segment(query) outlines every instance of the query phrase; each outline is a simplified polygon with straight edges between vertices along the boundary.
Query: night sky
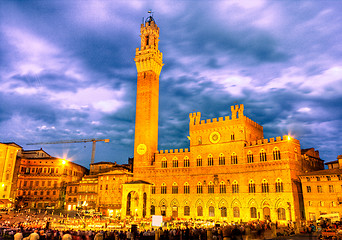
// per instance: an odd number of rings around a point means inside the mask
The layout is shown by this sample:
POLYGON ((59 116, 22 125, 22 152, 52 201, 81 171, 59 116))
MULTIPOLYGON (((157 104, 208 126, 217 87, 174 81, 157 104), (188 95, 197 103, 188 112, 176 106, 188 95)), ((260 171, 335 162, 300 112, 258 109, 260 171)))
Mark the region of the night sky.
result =
POLYGON ((53 156, 66 158, 89 168, 92 143, 81 143, 54 145, 25 145, 29 143, 76 139, 109 138, 111 143, 97 143, 96 162, 103 161, 126 163, 128 158, 133 156, 136 89, 136 69, 134 61, 135 49, 140 46, 140 26, 143 17, 149 17, 148 12, 151 8, 160 32, 159 50, 163 53, 164 66, 160 78, 159 127, 159 149, 185 148, 189 146, 188 136, 189 112, 200 111, 203 119, 230 115, 230 105, 245 104, 245 115, 263 126, 265 139, 289 134, 300 140, 302 148, 315 147, 324 161, 333 161, 342 151, 342 5, 340 1, 222 1, 179 1, 99 1, 58 0, 54 1, 28 1, 0 0, 0 142, 16 142, 26 150, 42 148, 53 156))

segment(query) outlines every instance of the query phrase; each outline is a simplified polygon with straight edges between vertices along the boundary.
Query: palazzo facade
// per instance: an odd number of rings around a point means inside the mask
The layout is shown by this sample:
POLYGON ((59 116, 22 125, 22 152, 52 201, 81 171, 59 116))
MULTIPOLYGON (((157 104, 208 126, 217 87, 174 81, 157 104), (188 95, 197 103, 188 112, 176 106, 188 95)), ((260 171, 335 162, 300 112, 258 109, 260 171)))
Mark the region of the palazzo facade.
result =
POLYGON ((133 177, 134 182, 123 184, 122 205, 121 216, 148 217, 155 215, 161 215, 172 218, 195 219, 207 219, 227 221, 247 221, 261 219, 266 219, 274 221, 298 221, 304 217, 304 207, 299 175, 324 168, 323 162, 319 157, 318 151, 301 151, 300 141, 287 135, 280 137, 265 139, 263 133, 263 127, 244 115, 244 104, 231 106, 231 115, 212 119, 202 120, 200 112, 189 114, 189 131, 190 147, 185 149, 158 150, 159 76, 163 65, 162 54, 158 49, 159 35, 159 29, 151 15, 141 26, 141 47, 136 50, 135 60, 138 74, 137 79, 137 91, 133 177))

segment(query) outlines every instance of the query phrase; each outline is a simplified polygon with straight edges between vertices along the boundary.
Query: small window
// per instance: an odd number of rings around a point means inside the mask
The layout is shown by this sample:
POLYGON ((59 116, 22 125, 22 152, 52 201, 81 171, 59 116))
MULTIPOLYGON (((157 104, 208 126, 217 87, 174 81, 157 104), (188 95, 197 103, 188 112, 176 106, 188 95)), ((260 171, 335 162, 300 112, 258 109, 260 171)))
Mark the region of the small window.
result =
POLYGON ((307 187, 307 193, 311 193, 311 186, 307 186, 306 189, 307 187))
POLYGON ((322 187, 323 186, 319 185, 317 187, 317 192, 319 193, 323 193, 322 187))
POLYGON ((264 162, 267 161, 267 156, 265 150, 262 149, 259 154, 260 158, 260 162, 264 162))

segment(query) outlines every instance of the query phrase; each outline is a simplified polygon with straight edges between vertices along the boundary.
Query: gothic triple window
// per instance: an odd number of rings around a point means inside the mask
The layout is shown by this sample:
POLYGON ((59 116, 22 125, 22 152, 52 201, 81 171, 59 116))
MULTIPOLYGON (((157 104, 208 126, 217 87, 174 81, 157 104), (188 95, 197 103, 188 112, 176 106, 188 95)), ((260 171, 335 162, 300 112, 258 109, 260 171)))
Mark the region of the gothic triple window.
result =
POLYGON ((280 150, 276 147, 275 149, 274 147, 273 154, 273 160, 280 160, 281 158, 280 154, 280 150))
POLYGON ((267 180, 264 179, 262 182, 262 193, 269 193, 269 185, 267 181, 267 180))
POLYGON ((231 156, 231 164, 238 164, 237 156, 235 152, 233 152, 231 156))
POLYGON ((208 193, 212 193, 210 194, 214 193, 214 184, 211 182, 209 182, 208 187, 208 193))
POLYGON ((161 190, 161 194, 167 194, 167 187, 165 183, 162 183, 161 190))
POLYGON ((250 150, 247 155, 247 162, 249 163, 253 163, 254 162, 253 155, 253 154, 250 150))
POLYGON ((250 180, 249 183, 249 193, 255 193, 255 184, 253 180, 250 180))
POLYGON ((221 182, 220 185, 220 193, 226 193, 226 184, 223 182, 221 182))
POLYGON ((199 154, 199 156, 197 156, 197 161, 196 159, 197 165, 198 166, 202 166, 202 158, 199 154))
POLYGON ((167 168, 167 159, 164 157, 161 162, 161 167, 163 168, 167 168))
POLYGON ((263 162, 267 161, 267 157, 266 153, 264 149, 262 149, 259 154, 260 158, 260 162, 263 162))
POLYGON ((178 194, 178 187, 177 183, 174 182, 172 186, 172 194, 178 194))
POLYGON ((278 178, 276 181, 275 185, 276 191, 277 192, 284 192, 283 183, 281 180, 281 179, 278 178))
POLYGON ((188 157, 186 156, 184 159, 184 167, 190 167, 190 162, 188 157))
POLYGON ((239 193, 239 185, 237 181, 235 179, 232 185, 232 193, 239 193))
POLYGON ((197 194, 202 194, 203 192, 203 188, 201 183, 199 182, 197 185, 197 194))
POLYGON ((188 183, 186 182, 184 185, 184 194, 190 194, 190 187, 188 183))
POLYGON ((213 166, 214 164, 213 157, 210 153, 208 156, 208 166, 213 166))
POLYGON ((172 162, 173 164, 173 168, 177 168, 178 166, 178 160, 175 156, 175 159, 174 157, 172 162))
POLYGON ((223 153, 220 153, 219 158, 219 165, 225 165, 225 157, 223 153))

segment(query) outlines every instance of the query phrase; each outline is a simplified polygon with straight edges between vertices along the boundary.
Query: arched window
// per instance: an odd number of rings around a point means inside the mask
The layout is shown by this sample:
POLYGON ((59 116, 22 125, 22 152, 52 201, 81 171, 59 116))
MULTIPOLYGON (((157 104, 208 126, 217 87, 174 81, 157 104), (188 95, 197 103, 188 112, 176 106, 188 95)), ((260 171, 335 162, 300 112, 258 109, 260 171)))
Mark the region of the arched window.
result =
POLYGON ((198 137, 198 145, 201 145, 202 143, 202 138, 200 137, 198 137))
POLYGON ((231 135, 231 140, 234 141, 235 139, 235 134, 233 132, 231 135))
POLYGON ((235 152, 233 152, 231 156, 231 164, 238 164, 237 156, 235 152))
POLYGON ((222 208, 221 206, 221 217, 227 217, 227 208, 223 206, 222 208))
POLYGON ((161 190, 161 194, 167 194, 167 187, 165 183, 162 183, 161 190))
POLYGON ((172 194, 178 194, 178 186, 176 182, 175 181, 172 185, 172 194))
POLYGON ((247 155, 247 162, 249 163, 253 163, 254 162, 253 155, 253 154, 250 150, 247 155))
POLYGON ((277 210, 278 220, 286 220, 286 218, 285 209, 283 208, 278 208, 277 210))
POLYGON ((280 150, 276 147, 275 149, 274 147, 273 154, 273 160, 280 160, 281 158, 280 154, 280 150))
POLYGON ((184 159, 184 167, 189 167, 190 166, 189 157, 186 156, 184 159))
POLYGON ((211 182, 209 182, 208 187, 208 193, 214 193, 214 184, 211 182))
POLYGON ((184 206, 184 216, 190 216, 190 207, 188 206, 184 206))
POLYGON ((226 184, 223 182, 221 182, 220 185, 220 193, 226 193, 226 184))
POLYGON ((151 205, 151 215, 155 215, 155 206, 153 205, 151 205))
POLYGON ((197 157, 197 166, 202 166, 202 158, 199 154, 197 157))
POLYGON ((239 207, 234 207, 233 210, 233 217, 236 218, 240 218, 240 214, 239 207))
POLYGON ((260 158, 260 162, 262 162, 267 161, 267 157, 266 153, 264 149, 262 149, 259 154, 260 158))
POLYGON ((213 158, 213 157, 210 153, 208 156, 208 166, 213 166, 214 165, 213 158))
POLYGON ((156 192, 156 188, 154 184, 151 186, 151 194, 155 194, 156 192))
POLYGON ((190 194, 190 187, 188 183, 186 182, 184 185, 184 194, 190 194))
POLYGON ((276 181, 275 185, 276 191, 277 192, 284 192, 283 185, 283 181, 282 183, 281 179, 278 178, 276 181))
POLYGON ((250 217, 253 218, 257 218, 257 211, 255 207, 251 207, 250 210, 250 217))
POLYGON ((197 185, 197 194, 202 194, 203 192, 202 184, 199 182, 197 185))
POLYGON ((263 179, 262 184, 262 193, 269 193, 269 182, 268 184, 267 180, 263 179))
POLYGON ((255 184, 253 180, 250 180, 249 183, 249 193, 255 193, 255 184))
POLYGON ((225 157, 223 153, 220 153, 219 158, 219 165, 225 165, 225 157))
POLYGON ((209 209, 209 217, 214 217, 215 215, 215 208, 212 206, 210 206, 209 209))
POLYGON ((202 206, 198 206, 197 209, 197 216, 203 216, 203 207, 202 206))
POLYGON ((235 179, 232 185, 232 193, 239 193, 239 185, 237 181, 235 179))
POLYGON ((173 168, 177 168, 178 166, 178 160, 175 156, 173 159, 173 163, 172 161, 173 165, 173 168))
POLYGON ((163 168, 167 168, 167 159, 164 157, 161 162, 161 167, 163 168))

